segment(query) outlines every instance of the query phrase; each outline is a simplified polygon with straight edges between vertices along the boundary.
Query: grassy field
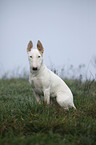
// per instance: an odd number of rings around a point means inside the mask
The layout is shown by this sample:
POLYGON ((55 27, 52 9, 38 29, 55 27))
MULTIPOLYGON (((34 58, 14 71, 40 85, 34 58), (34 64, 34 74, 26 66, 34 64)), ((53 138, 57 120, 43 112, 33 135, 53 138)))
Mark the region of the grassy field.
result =
POLYGON ((75 105, 77 108, 77 110, 71 109, 70 108, 68 112, 55 103, 53 101, 53 105, 37 104, 32 93, 31 87, 27 79, 11 79, 7 80, 1 79, 0 82, 0 145, 53 145, 57 144, 58 145, 96 145, 96 81, 88 81, 88 80, 82 83, 80 80, 67 80, 66 78, 65 82, 68 84, 72 91, 74 95, 74 101, 75 105))

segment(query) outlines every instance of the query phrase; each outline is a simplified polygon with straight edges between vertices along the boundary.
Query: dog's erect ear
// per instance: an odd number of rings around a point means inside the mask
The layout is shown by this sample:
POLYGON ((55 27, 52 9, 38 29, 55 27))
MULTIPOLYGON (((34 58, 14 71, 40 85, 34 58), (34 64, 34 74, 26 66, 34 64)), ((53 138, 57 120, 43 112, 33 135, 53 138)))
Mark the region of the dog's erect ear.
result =
POLYGON ((37 48, 41 54, 42 55, 43 55, 44 49, 40 41, 38 40, 37 44, 37 48))
POLYGON ((32 41, 29 41, 27 48, 27 53, 29 50, 30 52, 33 47, 33 45, 32 41))

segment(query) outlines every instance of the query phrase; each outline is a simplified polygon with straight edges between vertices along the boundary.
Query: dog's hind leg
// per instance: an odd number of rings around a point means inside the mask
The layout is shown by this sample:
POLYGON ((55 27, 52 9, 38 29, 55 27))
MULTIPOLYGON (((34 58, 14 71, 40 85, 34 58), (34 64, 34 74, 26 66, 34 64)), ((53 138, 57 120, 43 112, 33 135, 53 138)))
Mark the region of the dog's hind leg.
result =
POLYGON ((67 110, 72 107, 74 107, 75 110, 76 107, 74 105, 72 96, 70 96, 70 97, 66 94, 59 93, 56 98, 58 104, 62 107, 67 110))

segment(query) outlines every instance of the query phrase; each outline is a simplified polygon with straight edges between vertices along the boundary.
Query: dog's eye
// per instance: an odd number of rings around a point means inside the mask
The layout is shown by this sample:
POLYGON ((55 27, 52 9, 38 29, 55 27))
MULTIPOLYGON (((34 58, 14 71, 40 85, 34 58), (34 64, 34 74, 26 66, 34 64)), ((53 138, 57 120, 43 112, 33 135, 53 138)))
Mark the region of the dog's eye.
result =
POLYGON ((40 58, 40 56, 37 57, 40 58))
POLYGON ((32 58, 32 56, 29 57, 32 58))

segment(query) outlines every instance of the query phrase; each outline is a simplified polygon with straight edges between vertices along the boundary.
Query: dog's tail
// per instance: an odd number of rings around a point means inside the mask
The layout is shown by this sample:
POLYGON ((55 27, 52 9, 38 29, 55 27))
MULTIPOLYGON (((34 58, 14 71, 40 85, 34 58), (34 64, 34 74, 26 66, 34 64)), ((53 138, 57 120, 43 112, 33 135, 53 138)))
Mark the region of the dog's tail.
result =
POLYGON ((74 104, 73 103, 73 107, 76 111, 76 108, 74 104))

